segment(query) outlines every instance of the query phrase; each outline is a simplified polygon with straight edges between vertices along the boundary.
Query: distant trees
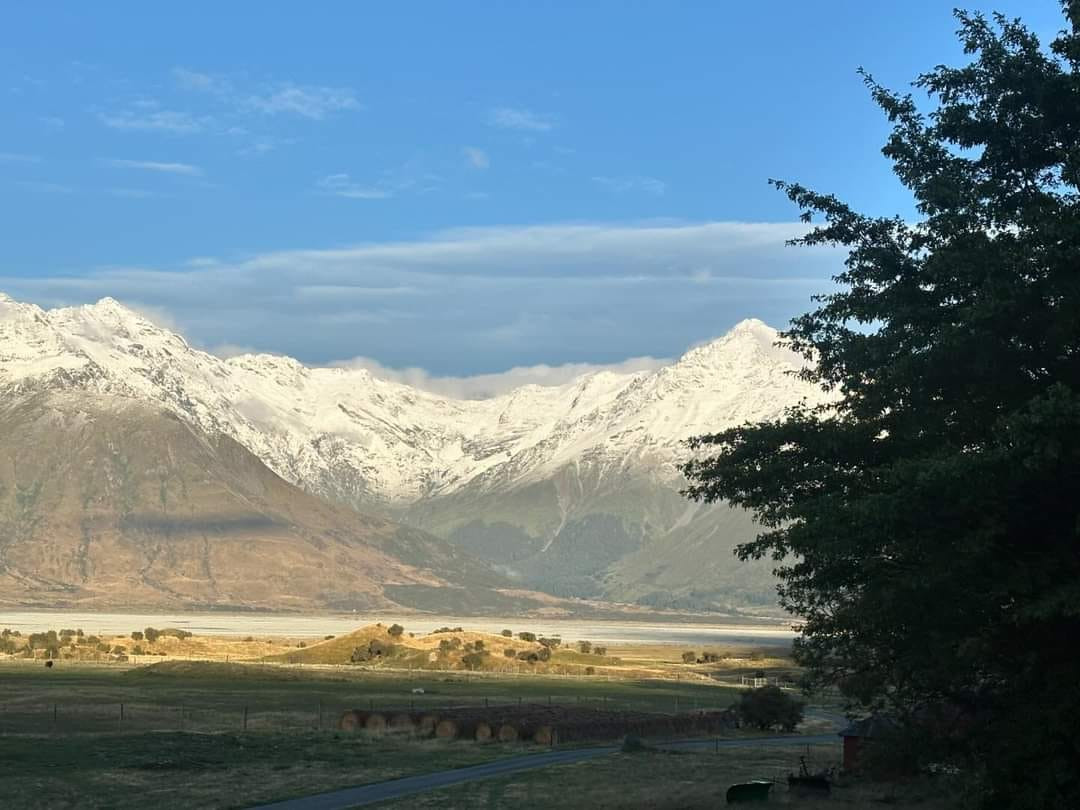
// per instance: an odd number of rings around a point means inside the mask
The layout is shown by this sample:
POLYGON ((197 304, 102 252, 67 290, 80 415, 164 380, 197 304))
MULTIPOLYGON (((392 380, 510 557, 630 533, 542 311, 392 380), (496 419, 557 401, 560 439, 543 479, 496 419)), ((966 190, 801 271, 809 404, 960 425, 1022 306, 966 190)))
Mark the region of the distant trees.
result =
POLYGON ((534 633, 526 631, 518 632, 518 638, 523 641, 530 642, 537 642, 537 635, 534 633))
POLYGON ((743 692, 736 709, 743 722, 762 730, 778 729, 791 732, 803 718, 804 703, 792 697, 777 686, 765 686, 743 692))
POLYGON ((391 655, 395 651, 395 646, 382 641, 378 639, 372 639, 365 645, 358 646, 354 648, 350 656, 350 663, 363 663, 382 659, 391 655))
POLYGON ((606 646, 593 646, 593 654, 600 656, 606 656, 607 652, 606 646))
POLYGON ((540 644, 551 649, 557 649, 561 644, 561 637, 541 637, 537 639, 540 644))
POLYGON ((159 630, 152 627, 146 627, 143 632, 143 635, 146 641, 150 643, 154 643, 157 641, 161 634, 159 630))
POLYGON ((682 659, 683 663, 691 664, 696 662, 697 657, 695 651, 687 651, 682 653, 682 659))
POLYGON ((577 646, 580 653, 584 654, 589 654, 592 650, 592 645, 590 641, 585 640, 577 641, 577 646))
POLYGON ((504 629, 500 632, 502 636, 508 638, 512 638, 513 634, 512 630, 508 629, 504 629))
POLYGON ((404 634, 405 628, 400 624, 395 623, 390 626, 387 631, 390 636, 394 638, 398 638, 404 634))
POLYGON ((130 636, 133 641, 142 641, 144 638, 144 632, 136 630, 131 633, 130 636))
POLYGON ((478 651, 466 653, 462 658, 462 662, 466 669, 471 670, 477 670, 481 669, 487 656, 486 652, 478 651))

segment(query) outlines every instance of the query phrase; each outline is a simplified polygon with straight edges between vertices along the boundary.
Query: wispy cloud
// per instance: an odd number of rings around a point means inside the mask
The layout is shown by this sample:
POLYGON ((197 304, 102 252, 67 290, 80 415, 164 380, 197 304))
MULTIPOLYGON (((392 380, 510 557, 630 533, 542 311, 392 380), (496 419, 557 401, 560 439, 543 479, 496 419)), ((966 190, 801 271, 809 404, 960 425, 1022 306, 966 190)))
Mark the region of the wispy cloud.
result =
POLYGON ((107 161, 107 164, 115 168, 134 169, 169 174, 189 176, 203 176, 203 171, 199 167, 189 164, 174 162, 165 162, 138 160, 114 159, 107 161))
POLYGON ((40 156, 30 154, 6 152, 0 152, 0 163, 37 163, 41 162, 40 156))
MULTIPOLYGON (((754 316, 778 326, 810 305, 810 295, 831 289, 830 277, 843 265, 841 250, 793 250, 784 242, 807 232, 805 223, 662 222, 625 224, 561 224, 455 229, 408 240, 375 242, 340 248, 271 252, 240 261, 207 258, 174 267, 88 269, 66 276, 0 276, 0 288, 19 298, 49 305, 84 302, 108 295, 169 311, 199 345, 238 344, 291 355, 318 364, 362 354, 392 368, 424 367, 437 377, 460 377, 507 368, 573 363, 610 364, 627 357, 668 357, 696 342, 721 333, 742 318, 754 316)), ((327 183, 335 191, 366 191, 348 178, 327 183)))
POLYGON ((358 108, 359 104, 352 91, 346 88, 307 86, 285 83, 265 94, 254 94, 247 97, 244 102, 253 109, 269 115, 286 114, 293 114, 314 120, 321 120, 331 113, 358 108))
POLYGON ((44 128, 52 132, 58 132, 63 130, 67 126, 64 118, 57 116, 43 116, 39 119, 44 128))
POLYGON ((342 197, 356 199, 382 199, 392 196, 392 192, 383 188, 372 186, 364 186, 352 181, 349 175, 344 173, 339 173, 326 176, 318 181, 317 186, 321 192, 342 197))
POLYGON ((593 176, 592 181, 616 193, 642 192, 658 196, 662 195, 666 192, 667 186, 663 181, 655 178, 643 176, 622 176, 618 177, 602 176, 593 176))
POLYGON ((469 166, 475 169, 487 169, 490 165, 490 160, 488 154, 482 149, 475 147, 464 147, 462 151, 465 158, 469 166))
POLYGON ((112 113, 100 113, 99 118, 103 124, 114 129, 132 131, 149 131, 164 132, 181 135, 198 133, 203 130, 205 122, 197 119, 185 112, 153 109, 130 109, 112 113))
POLYGON ((232 107, 238 112, 256 112, 268 115, 295 115, 313 120, 322 120, 332 113, 360 108, 359 102, 351 89, 342 87, 297 84, 289 81, 271 83, 261 87, 243 88, 231 79, 177 66, 172 72, 175 81, 182 89, 214 95, 232 107))
POLYGON ((552 130, 555 126, 555 122, 552 117, 540 114, 524 108, 498 107, 489 111, 488 122, 491 126, 507 129, 536 132, 544 132, 552 130))

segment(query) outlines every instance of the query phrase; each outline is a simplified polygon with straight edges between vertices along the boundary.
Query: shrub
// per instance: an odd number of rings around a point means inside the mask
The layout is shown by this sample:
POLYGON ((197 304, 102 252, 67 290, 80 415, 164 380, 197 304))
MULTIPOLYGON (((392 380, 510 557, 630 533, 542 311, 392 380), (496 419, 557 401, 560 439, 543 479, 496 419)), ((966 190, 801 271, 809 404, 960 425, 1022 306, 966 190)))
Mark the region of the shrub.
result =
POLYGON ((478 670, 482 667, 486 654, 481 652, 471 652, 462 657, 462 662, 466 669, 471 670, 478 670))
POLYGON ((478 651, 484 650, 485 644, 483 640, 479 639, 473 643, 474 649, 478 651))
POLYGON ((175 628, 166 628, 160 631, 161 635, 166 636, 171 636, 181 640, 192 637, 193 633, 186 630, 175 628))
POLYGON ((518 638, 523 641, 530 642, 536 642, 537 638, 536 634, 531 632, 524 631, 518 633, 518 638))
POLYGON ((540 661, 549 661, 552 655, 551 649, 547 647, 543 647, 537 651, 537 655, 540 661))
POLYGON ((324 640, 330 640, 336 637, 334 636, 336 635, 331 634, 324 636, 324 640))
POLYGON ((696 653, 693 651, 687 651, 682 654, 682 661, 685 663, 690 664, 694 663, 697 659, 696 653))
POLYGON ((607 648, 604 646, 597 646, 593 648, 593 653, 598 656, 606 656, 607 652, 607 648))
POLYGON ((508 647, 504 649, 504 656, 508 658, 516 658, 517 654, 513 648, 508 647))
POLYGON ((589 654, 592 649, 592 643, 586 640, 580 640, 577 644, 579 651, 583 654, 589 654))
MULTIPOLYGON (((512 630, 508 629, 504 629, 500 632, 503 637, 512 638, 513 634, 512 630)), ((4 631, 7 632, 9 631, 4 631)))
POLYGON ((557 637, 539 637, 538 642, 545 647, 552 649, 559 647, 561 643, 561 638, 557 637))
POLYGON ((395 623, 389 627, 387 631, 389 635, 395 638, 399 637, 403 634, 405 629, 402 625, 395 623))
POLYGON ((137 655, 143 655, 144 652, 141 646, 135 645, 132 650, 132 654, 137 655))
POLYGON ((621 751, 624 753, 635 753, 647 750, 647 748, 638 736, 631 734, 626 735, 622 744, 621 751))
POLYGON ((351 663, 360 663, 383 658, 392 654, 395 648, 394 645, 373 638, 366 646, 354 648, 350 658, 351 663))
POLYGON ((76 630, 72 629, 61 629, 59 634, 61 638, 68 638, 76 636, 76 630))
POLYGON ((297 644, 298 649, 299 648, 306 648, 306 642, 302 641, 297 644))
POLYGON ((108 653, 110 650, 110 646, 106 643, 102 642, 97 644, 97 649, 99 652, 108 653))
POLYGON ((527 651, 522 651, 517 654, 517 658, 530 664, 535 664, 540 660, 537 652, 525 650, 527 651))
POLYGON ((253 642, 255 641, 254 637, 249 635, 242 640, 245 642, 249 642, 247 643, 253 642))
POLYGON ((116 655, 121 655, 126 654, 126 648, 119 645, 117 645, 112 648, 112 653, 116 655))
POLYGON ((595 667, 591 666, 587 666, 585 669, 585 674, 588 675, 594 675, 595 673, 595 667))
POLYGON ((804 703, 792 697, 776 686, 765 686, 743 692, 736 708, 740 717, 744 722, 761 730, 769 730, 775 728, 791 732, 803 718, 804 703))
POLYGON ((143 632, 139 631, 134 631, 130 634, 132 640, 137 641, 142 641, 144 637, 143 632))
POLYGON ((152 627, 148 627, 143 630, 145 640, 151 643, 155 643, 160 636, 160 631, 152 627))

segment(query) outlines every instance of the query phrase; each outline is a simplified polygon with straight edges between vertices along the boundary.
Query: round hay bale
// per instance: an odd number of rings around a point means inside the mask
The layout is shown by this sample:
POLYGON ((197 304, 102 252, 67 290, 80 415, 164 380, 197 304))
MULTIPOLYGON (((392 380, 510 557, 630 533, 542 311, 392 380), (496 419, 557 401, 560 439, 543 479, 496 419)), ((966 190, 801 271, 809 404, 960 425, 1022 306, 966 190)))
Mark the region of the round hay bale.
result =
POLYGON ((338 723, 338 729, 345 731, 356 731, 363 724, 363 719, 359 711, 353 710, 348 710, 343 713, 338 723))
POLYGON ((492 727, 486 722, 479 722, 476 727, 474 737, 477 742, 482 743, 490 742, 493 735, 492 727))
POLYGON ((395 733, 404 734, 412 734, 415 730, 416 726, 411 716, 406 713, 399 713, 392 717, 389 724, 390 730, 395 733))
POLYGON ((419 719, 416 729, 417 735, 426 737, 434 734, 436 727, 439 722, 438 716, 433 714, 424 714, 419 719))
POLYGON ((553 730, 550 726, 544 725, 538 728, 533 735, 533 741, 537 744, 547 746, 551 745, 554 737, 553 730))
POLYGON ((379 713, 372 713, 365 719, 364 727, 367 732, 375 734, 381 734, 385 732, 387 726, 387 722, 385 716, 379 713))
POLYGON ((435 737, 442 739, 456 739, 459 729, 458 725, 453 719, 444 718, 437 723, 435 727, 435 737))
POLYGON ((498 728, 497 739, 503 743, 512 743, 518 741, 518 731, 516 727, 509 723, 504 723, 498 728))

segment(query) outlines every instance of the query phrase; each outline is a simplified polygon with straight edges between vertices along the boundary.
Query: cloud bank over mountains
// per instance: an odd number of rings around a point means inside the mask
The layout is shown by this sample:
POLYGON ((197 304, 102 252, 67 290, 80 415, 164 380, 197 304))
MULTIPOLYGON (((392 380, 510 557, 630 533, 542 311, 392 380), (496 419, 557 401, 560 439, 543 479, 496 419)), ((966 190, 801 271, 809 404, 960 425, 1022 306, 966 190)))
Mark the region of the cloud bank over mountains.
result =
POLYGON ((288 355, 318 365, 346 362, 377 365, 384 373, 422 379, 435 390, 501 390, 503 371, 518 382, 569 379, 577 368, 594 368, 641 357, 642 368, 722 332, 750 315, 780 325, 810 306, 810 295, 826 290, 841 260, 836 251, 787 248, 784 242, 806 231, 803 223, 661 222, 632 224, 564 224, 451 229, 410 240, 373 242, 334 248, 276 251, 233 259, 200 257, 177 267, 105 267, 72 274, 30 277, 0 275, 0 290, 47 307, 86 303, 108 295, 169 320, 203 348, 235 346, 288 355))

